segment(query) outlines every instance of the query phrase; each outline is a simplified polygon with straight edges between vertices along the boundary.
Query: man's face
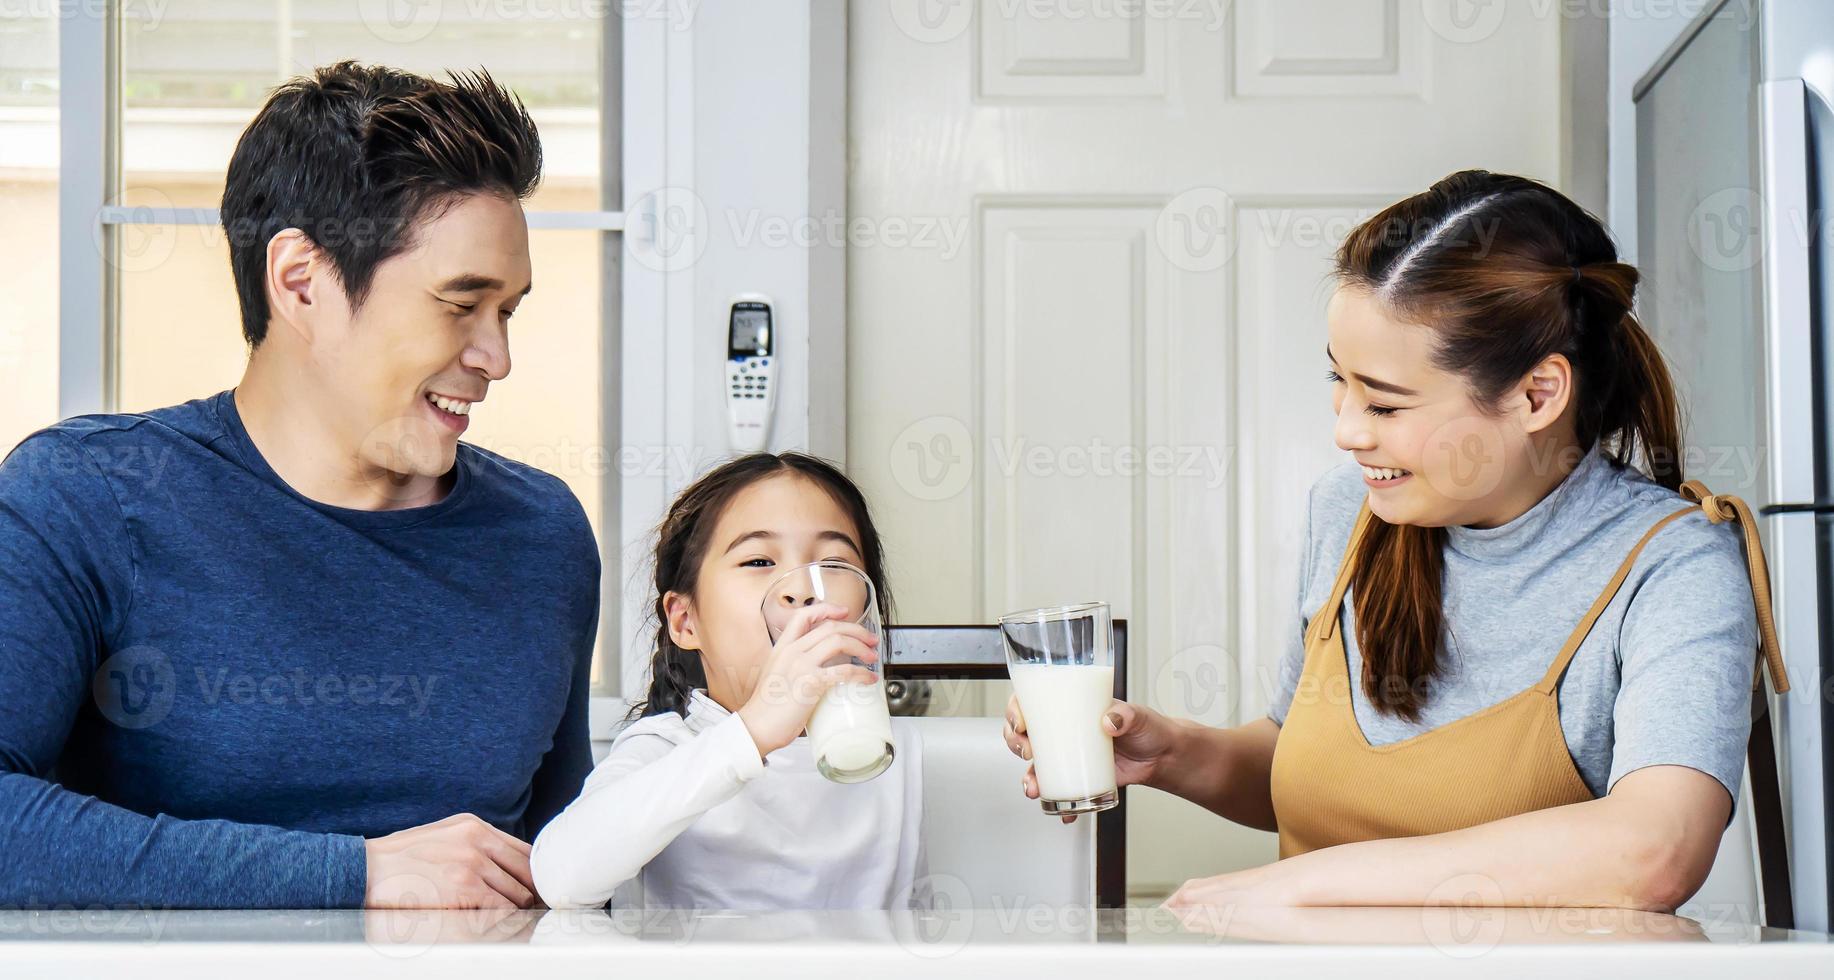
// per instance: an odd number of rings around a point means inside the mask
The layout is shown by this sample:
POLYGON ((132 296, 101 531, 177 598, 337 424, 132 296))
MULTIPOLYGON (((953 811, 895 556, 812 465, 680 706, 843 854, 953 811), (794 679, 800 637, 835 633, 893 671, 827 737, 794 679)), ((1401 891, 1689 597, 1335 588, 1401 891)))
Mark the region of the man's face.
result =
POLYGON ((413 247, 379 264, 361 309, 350 311, 340 289, 324 290, 321 302, 344 305, 343 310, 327 309, 309 355, 331 397, 329 406, 372 483, 383 482, 403 491, 449 472, 454 463, 457 443, 491 384, 509 374, 508 326, 511 316, 532 284, 526 221, 519 203, 503 195, 482 193, 465 196, 415 229, 413 247))

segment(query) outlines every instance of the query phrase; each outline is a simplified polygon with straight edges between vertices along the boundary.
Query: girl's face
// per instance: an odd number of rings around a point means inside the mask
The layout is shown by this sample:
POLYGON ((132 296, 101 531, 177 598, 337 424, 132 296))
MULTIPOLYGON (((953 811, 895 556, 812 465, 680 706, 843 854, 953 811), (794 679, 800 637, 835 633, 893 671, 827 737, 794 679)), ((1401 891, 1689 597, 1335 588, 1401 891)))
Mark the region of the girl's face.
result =
POLYGON ((678 647, 701 652, 711 696, 733 711, 751 696, 771 647, 761 606, 767 586, 791 567, 833 558, 864 568, 857 527, 845 511, 822 486, 796 473, 781 473, 755 483, 736 494, 717 521, 699 570, 692 598, 671 592, 665 600, 671 634, 678 647))
POLYGON ((1552 355, 1502 397, 1496 409, 1486 412, 1474 399, 1464 379, 1431 363, 1433 331, 1427 327, 1395 320, 1366 289, 1339 287, 1327 307, 1329 372, 1336 415, 1335 442, 1362 464, 1372 512, 1390 524, 1491 527, 1517 517, 1548 491, 1576 460, 1555 458, 1575 444, 1566 410, 1571 389, 1570 365, 1562 355, 1552 355))

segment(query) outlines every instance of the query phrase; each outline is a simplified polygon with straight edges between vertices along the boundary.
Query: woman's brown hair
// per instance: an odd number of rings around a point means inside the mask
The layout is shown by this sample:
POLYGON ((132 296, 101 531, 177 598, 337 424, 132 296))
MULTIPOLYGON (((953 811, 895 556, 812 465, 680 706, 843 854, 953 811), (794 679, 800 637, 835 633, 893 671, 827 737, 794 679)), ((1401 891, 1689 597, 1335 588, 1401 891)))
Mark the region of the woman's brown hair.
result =
MULTIPOLYGON (((1597 443, 1618 467, 1642 463, 1650 478, 1673 490, 1682 482, 1679 414, 1673 384, 1657 347, 1631 312, 1639 273, 1619 260, 1613 240, 1599 220, 1567 197, 1532 179, 1474 170, 1455 173, 1370 218, 1351 232, 1336 254, 1334 275, 1340 285, 1368 291, 1393 317, 1434 330, 1433 364, 1465 379, 1478 406, 1488 409, 1545 358, 1558 352, 1568 359, 1576 376, 1574 414, 1579 447, 1588 451, 1597 443)), ((1355 589, 1357 640, 1363 659, 1362 688, 1377 709, 1415 722, 1425 702, 1425 687, 1438 672, 1443 619, 1441 583, 1446 535, 1444 528, 1389 524, 1373 516, 1358 550, 1355 589)))
MULTIPOLYGON (((863 569, 876 587, 881 622, 890 623, 892 610, 891 590, 885 571, 882 545, 861 491, 838 468, 816 457, 795 452, 755 453, 729 461, 707 473, 678 495, 657 530, 653 566, 653 612, 657 625, 648 696, 631 707, 630 716, 647 716, 673 711, 686 716, 690 692, 707 683, 699 652, 677 648, 670 635, 665 600, 670 591, 692 597, 702 562, 720 517, 741 491, 770 477, 791 473, 823 489, 848 514, 857 531, 863 569)), ((761 615, 757 628, 766 629, 761 615)))

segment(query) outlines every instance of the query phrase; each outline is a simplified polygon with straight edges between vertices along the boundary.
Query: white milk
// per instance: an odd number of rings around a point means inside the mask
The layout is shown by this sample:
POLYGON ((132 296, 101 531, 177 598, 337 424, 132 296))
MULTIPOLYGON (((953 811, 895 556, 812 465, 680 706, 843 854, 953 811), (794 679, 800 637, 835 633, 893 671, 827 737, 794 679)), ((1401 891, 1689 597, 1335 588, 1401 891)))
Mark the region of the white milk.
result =
POLYGON ((1087 799, 1117 788, 1112 739, 1106 735, 1100 720, 1113 701, 1113 666, 1061 664, 1023 664, 1009 667, 1034 754, 1033 762, 1042 800, 1063 801, 1087 799))
POLYGON ((884 682, 871 684, 843 683, 830 688, 816 707, 807 725, 815 759, 826 759, 830 768, 851 771, 867 768, 884 754, 893 740, 884 682))

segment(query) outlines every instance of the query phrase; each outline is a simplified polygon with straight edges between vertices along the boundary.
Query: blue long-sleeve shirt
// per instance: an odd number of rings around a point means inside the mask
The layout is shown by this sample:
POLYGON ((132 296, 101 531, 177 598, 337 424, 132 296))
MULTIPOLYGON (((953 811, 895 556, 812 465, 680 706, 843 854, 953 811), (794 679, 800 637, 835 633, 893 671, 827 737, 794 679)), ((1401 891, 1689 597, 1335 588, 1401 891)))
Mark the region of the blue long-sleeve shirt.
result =
POLYGON ((466 812, 527 840, 577 794, 591 765, 587 718, 589 661, 596 631, 600 560, 581 505, 556 477, 461 443, 452 491, 434 506, 365 512, 318 504, 291 490, 259 455, 226 393, 146 414, 73 418, 27 438, 0 465, 0 906, 353 907, 362 904, 367 871, 363 840, 466 812))

